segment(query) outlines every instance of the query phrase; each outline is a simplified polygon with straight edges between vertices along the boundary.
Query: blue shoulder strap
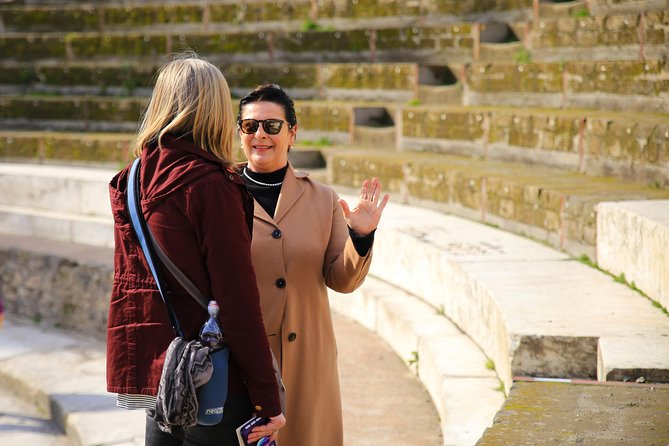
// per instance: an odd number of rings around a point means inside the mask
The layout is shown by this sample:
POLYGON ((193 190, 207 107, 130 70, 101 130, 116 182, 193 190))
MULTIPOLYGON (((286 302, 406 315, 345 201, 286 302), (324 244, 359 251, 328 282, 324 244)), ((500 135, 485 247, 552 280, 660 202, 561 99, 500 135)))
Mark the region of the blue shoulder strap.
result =
POLYGON ((127 199, 127 204, 130 214, 132 224, 147 262, 157 285, 162 299, 167 308, 170 320, 177 336, 183 337, 183 333, 175 314, 168 300, 168 292, 157 268, 154 260, 154 256, 152 248, 149 244, 146 234, 150 234, 140 206, 140 198, 139 175, 140 157, 133 162, 128 180, 127 199))

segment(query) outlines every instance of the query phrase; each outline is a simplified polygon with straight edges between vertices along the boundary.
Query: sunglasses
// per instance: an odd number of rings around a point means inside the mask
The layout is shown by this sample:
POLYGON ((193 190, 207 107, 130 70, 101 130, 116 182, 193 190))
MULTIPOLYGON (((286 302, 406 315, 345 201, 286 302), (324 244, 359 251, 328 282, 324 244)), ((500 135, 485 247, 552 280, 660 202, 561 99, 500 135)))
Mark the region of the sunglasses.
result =
MULTIPOLYGON (((256 133, 258 129, 261 124, 264 131, 268 134, 273 135, 277 135, 281 131, 284 121, 279 119, 267 119, 263 120, 249 119, 238 120, 238 126, 241 131, 246 134, 252 134, 256 133)), ((288 124, 289 128, 293 127, 289 124, 288 124)))

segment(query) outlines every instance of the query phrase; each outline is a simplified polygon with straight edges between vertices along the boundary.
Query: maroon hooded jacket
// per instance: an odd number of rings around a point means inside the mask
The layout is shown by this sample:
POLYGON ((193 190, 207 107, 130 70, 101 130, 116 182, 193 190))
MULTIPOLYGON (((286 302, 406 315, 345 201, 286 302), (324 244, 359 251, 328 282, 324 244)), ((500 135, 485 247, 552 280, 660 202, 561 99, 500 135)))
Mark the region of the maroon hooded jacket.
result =
MULTIPOLYGON (((253 203, 237 173, 230 171, 213 155, 198 148, 191 140, 168 136, 163 139, 163 146, 145 148, 141 156, 140 186, 142 207, 151 231, 166 253, 203 294, 216 300, 221 310, 220 317, 230 350, 229 391, 231 395, 249 394, 256 411, 263 416, 276 416, 281 412, 276 381, 273 371, 271 357, 261 313, 250 248, 253 203)), ((168 345, 175 336, 165 307, 132 228, 126 201, 129 166, 113 177, 110 186, 110 196, 115 230, 114 279, 108 319, 107 340, 107 391, 115 393, 156 394, 168 345)), ((170 291, 169 298, 187 339, 194 339, 208 316, 206 311, 180 286, 167 270, 160 268, 170 291)))

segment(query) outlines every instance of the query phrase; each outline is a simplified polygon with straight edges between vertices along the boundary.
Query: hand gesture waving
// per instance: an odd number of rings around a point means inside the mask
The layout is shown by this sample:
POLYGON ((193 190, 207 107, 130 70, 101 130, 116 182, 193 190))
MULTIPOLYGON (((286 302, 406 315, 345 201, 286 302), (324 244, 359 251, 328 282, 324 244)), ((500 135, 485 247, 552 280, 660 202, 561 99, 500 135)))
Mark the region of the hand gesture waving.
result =
POLYGON ((339 203, 341 206, 348 225, 355 233, 361 236, 365 236, 372 232, 377 227, 384 209, 389 199, 389 195, 386 193, 380 201, 382 186, 377 178, 373 178, 370 182, 369 178, 363 182, 361 189, 359 203, 351 210, 345 200, 339 198, 339 203))

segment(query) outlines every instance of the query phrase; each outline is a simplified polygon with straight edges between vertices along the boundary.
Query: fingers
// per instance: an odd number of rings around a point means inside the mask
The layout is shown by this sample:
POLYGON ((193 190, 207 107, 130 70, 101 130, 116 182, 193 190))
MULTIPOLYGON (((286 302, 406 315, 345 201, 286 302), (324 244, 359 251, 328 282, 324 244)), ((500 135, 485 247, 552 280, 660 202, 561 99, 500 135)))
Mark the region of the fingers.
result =
POLYGON ((342 199, 338 199, 338 201, 343 211, 344 216, 347 220, 350 216, 351 212, 349 207, 346 201, 342 199))
POLYGON ((367 179, 365 180, 364 180, 361 188, 360 197, 361 200, 365 200, 369 199, 370 193, 369 189, 370 183, 371 182, 367 179))
POLYGON ((378 207, 381 212, 383 211, 388 202, 390 197, 389 194, 385 194, 378 207))
POLYGON ((249 436, 249 440, 255 443, 264 437, 266 437, 270 440, 276 440, 278 431, 280 429, 286 424, 286 418, 281 414, 275 417, 271 417, 269 423, 259 426, 254 427, 251 432, 249 436))

